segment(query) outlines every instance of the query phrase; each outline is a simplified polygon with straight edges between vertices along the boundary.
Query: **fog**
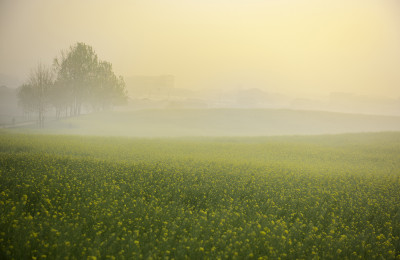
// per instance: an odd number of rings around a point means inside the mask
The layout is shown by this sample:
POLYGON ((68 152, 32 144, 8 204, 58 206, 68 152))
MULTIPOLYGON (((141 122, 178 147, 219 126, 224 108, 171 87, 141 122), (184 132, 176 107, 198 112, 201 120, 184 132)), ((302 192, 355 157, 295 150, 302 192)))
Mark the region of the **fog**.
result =
MULTIPOLYGON (((24 120, 18 116, 22 114, 16 103, 16 96, 8 90, 18 87, 27 80, 31 71, 39 62, 50 66, 56 56, 77 42, 82 42, 92 46, 101 59, 111 62, 115 73, 124 77, 130 99, 128 105, 120 110, 136 112, 145 109, 257 109, 322 111, 370 115, 396 116, 387 121, 397 121, 400 114, 400 20, 400 3, 394 0, 364 0, 346 1, 288 0, 276 1, 247 0, 185 1, 173 0, 119 1, 37 0, 0 0, 0 83, 2 87, 1 124, 24 120), (169 84, 153 83, 165 77, 169 84)), ((398 126, 384 128, 379 130, 396 130, 398 126)))
POLYGON ((399 97, 400 68, 400 6, 398 1, 390 0, 323 1, 307 0, 262 1, 258 0, 238 1, 181 1, 177 0, 163 1, 103 1, 1 0, 0 5, 0 74, 11 76, 21 81, 25 80, 31 70, 39 61, 48 64, 61 51, 78 41, 92 45, 100 57, 113 63, 115 72, 126 77, 138 75, 157 75, 170 74, 176 76, 176 87, 188 89, 210 88, 214 89, 257 88, 299 97, 319 97, 334 92, 347 92, 362 95, 390 97, 399 97))

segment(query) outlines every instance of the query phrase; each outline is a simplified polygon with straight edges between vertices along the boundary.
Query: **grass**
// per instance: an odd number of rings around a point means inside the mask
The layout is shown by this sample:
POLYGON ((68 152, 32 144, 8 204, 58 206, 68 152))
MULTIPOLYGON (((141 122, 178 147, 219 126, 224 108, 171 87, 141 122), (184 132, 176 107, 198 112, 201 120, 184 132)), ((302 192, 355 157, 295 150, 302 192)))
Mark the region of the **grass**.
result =
POLYGON ((2 258, 28 259, 53 258, 91 259, 156 258, 196 259, 201 258, 235 258, 239 259, 278 258, 380 258, 391 259, 400 257, 400 133, 350 134, 343 135, 235 138, 166 138, 148 139, 104 137, 35 135, 0 132, 0 252, 2 258))

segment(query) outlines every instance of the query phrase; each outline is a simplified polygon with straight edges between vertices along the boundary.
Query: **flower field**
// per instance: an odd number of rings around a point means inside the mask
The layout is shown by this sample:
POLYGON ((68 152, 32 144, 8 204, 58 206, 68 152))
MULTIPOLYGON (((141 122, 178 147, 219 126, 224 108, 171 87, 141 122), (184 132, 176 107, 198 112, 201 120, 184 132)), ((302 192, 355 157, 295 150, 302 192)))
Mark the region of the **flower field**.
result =
POLYGON ((362 259, 369 258, 400 259, 400 133, 352 134, 325 136, 293 137, 140 139, 128 138, 13 134, 9 132, 0 132, 0 258, 11 259, 130 259, 134 258, 197 259, 319 259, 362 259))

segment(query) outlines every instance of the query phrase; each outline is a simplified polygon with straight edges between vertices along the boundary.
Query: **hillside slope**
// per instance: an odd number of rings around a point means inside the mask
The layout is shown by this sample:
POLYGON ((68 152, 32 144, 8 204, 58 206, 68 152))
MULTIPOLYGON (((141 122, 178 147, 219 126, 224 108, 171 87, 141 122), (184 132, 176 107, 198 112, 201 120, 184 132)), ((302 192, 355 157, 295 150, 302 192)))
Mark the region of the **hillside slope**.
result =
POLYGON ((142 110, 126 112, 108 112, 85 115, 75 118, 70 118, 52 122, 47 122, 46 129, 38 130, 31 127, 28 131, 62 134, 80 134, 145 137, 205 136, 257 136, 335 134, 340 133, 365 132, 400 131, 400 117, 392 116, 367 115, 338 113, 315 111, 257 109, 171 109, 167 110, 142 110))

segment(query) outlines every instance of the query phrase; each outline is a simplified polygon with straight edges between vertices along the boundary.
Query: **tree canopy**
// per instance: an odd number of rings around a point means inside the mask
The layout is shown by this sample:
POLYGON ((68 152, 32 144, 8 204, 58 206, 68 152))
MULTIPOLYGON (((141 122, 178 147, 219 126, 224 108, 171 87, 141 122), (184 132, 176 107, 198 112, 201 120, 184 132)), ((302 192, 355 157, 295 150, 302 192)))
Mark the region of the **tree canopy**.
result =
POLYGON ((65 100, 63 109, 69 109, 71 115, 79 115, 84 104, 88 105, 91 109, 95 110, 106 109, 119 104, 123 103, 126 98, 125 84, 122 77, 118 77, 114 74, 111 63, 99 60, 92 47, 83 43, 77 43, 69 49, 67 53, 62 52, 60 56, 54 59, 54 63, 57 73, 57 79, 56 84, 65 100))

